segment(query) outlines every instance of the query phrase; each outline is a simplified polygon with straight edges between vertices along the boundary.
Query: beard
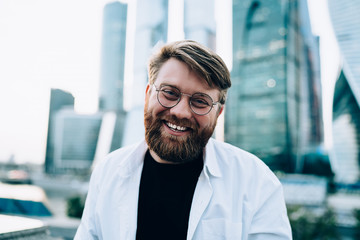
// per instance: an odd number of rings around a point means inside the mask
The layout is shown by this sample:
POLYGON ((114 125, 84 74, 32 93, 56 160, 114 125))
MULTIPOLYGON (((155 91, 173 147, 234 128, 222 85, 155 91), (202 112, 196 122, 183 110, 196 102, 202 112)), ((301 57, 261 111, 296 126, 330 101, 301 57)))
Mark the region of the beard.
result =
POLYGON ((145 108, 144 120, 145 128, 145 138, 150 150, 154 151, 162 160, 174 163, 183 163, 195 160, 201 156, 206 145, 210 137, 212 136, 216 123, 200 131, 198 126, 187 119, 179 119, 172 115, 166 117, 166 111, 164 111, 154 118, 151 112, 145 108), (186 126, 190 129, 190 133, 186 136, 176 136, 166 133, 163 126, 164 120, 180 126, 186 126))

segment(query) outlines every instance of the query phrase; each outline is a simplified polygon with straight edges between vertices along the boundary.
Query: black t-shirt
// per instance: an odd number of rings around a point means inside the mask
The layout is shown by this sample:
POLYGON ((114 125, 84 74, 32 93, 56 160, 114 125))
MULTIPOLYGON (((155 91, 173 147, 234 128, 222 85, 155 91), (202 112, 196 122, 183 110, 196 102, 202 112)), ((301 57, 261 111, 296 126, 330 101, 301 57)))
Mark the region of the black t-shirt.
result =
POLYGON ((202 156, 197 160, 181 164, 164 164, 156 162, 151 156, 148 150, 145 156, 144 165, 141 178, 140 187, 138 209, 137 231, 136 238, 138 240, 166 239, 167 240, 186 239, 187 233, 189 216, 192 199, 198 178, 203 167, 203 163, 202 156))

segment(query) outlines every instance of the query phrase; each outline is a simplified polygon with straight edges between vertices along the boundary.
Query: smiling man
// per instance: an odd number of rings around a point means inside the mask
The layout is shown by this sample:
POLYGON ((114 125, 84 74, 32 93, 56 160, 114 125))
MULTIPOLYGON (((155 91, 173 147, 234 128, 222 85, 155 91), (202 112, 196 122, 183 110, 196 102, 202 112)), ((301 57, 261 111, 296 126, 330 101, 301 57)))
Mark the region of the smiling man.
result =
POLYGON ((220 57, 212 51, 193 41, 185 40, 164 45, 149 61, 149 82, 146 89, 144 116, 145 132, 145 140, 135 145, 122 148, 110 154, 105 160, 98 164, 92 175, 84 213, 75 239, 176 239, 254 239, 291 239, 291 231, 286 211, 281 184, 265 164, 253 155, 231 145, 211 139, 219 115, 223 112, 227 91, 231 84, 229 71, 220 57))

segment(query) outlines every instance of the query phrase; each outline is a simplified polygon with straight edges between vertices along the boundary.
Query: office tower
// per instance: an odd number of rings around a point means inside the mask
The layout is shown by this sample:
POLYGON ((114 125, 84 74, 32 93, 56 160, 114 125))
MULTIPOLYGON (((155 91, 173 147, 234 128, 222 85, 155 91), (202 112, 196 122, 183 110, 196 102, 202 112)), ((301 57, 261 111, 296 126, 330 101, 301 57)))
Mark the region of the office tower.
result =
POLYGON ((360 2, 355 0, 341 1, 329 0, 328 4, 331 20, 340 51, 342 63, 342 71, 335 85, 333 108, 333 152, 331 160, 334 167, 335 177, 336 181, 347 183, 353 183, 359 181, 360 177, 360 66, 360 27, 359 29, 360 21, 359 15, 360 9, 360 2))
POLYGON ((146 0, 138 0, 136 6, 136 26, 134 50, 133 75, 134 75, 132 84, 130 109, 127 115, 125 125, 125 131, 123 139, 123 145, 128 145, 144 138, 144 118, 143 118, 145 94, 146 85, 148 81, 147 74, 147 63, 155 45, 165 43, 167 42, 168 14, 168 0, 154 0, 150 1, 146 0))
POLYGON ((126 34, 127 12, 127 5, 119 2, 112 2, 104 6, 103 23, 102 49, 101 68, 100 93, 99 106, 99 110, 105 112, 111 111, 116 113, 116 123, 114 129, 113 137, 111 145, 111 151, 121 147, 123 132, 123 127, 126 115, 124 109, 124 76, 125 54, 126 34))
POLYGON ((58 172, 66 172, 71 171, 88 173, 90 171, 94 158, 97 147, 99 133, 102 120, 102 113, 98 113, 90 115, 84 115, 76 113, 72 108, 63 108, 55 113, 52 132, 54 133, 54 165, 58 172))
POLYGON ((132 85, 132 100, 131 105, 132 107, 143 106, 144 102, 144 95, 147 82, 147 63, 155 45, 167 42, 168 10, 168 0, 155 0, 151 1, 145 0, 137 0, 136 19, 136 30, 135 35, 134 58, 134 67, 133 69, 134 77, 132 85))
POLYGON ((215 5, 214 0, 199 0, 195 1, 189 0, 184 0, 184 27, 185 39, 189 39, 194 40, 214 50, 216 49, 216 34, 215 11, 215 5), (201 9, 201 11, 198 10, 201 9))
POLYGON ((336 83, 335 88, 333 107, 333 148, 332 163, 336 181, 347 183, 353 183, 359 181, 360 171, 360 111, 359 104, 355 96, 344 71, 342 71, 336 83))
POLYGON ((99 109, 107 111, 123 111, 123 103, 124 73, 125 53, 126 33, 127 11, 127 5, 119 2, 108 3, 104 8, 103 23, 102 50, 101 67, 100 96, 100 100, 99 109))
POLYGON ((55 148, 54 144, 55 138, 54 125, 55 115, 57 111, 64 107, 69 107, 74 108, 74 99, 73 95, 65 91, 58 89, 51 89, 50 98, 49 117, 48 124, 47 143, 46 147, 45 166, 45 172, 50 174, 56 171, 54 160, 54 154, 55 148))
POLYGON ((303 167, 303 156, 322 141, 322 133, 321 114, 319 57, 317 39, 311 35, 311 30, 306 1, 274 0, 233 0, 233 55, 232 86, 229 92, 225 114, 225 140, 253 153, 259 157, 273 170, 278 170, 288 172, 301 172, 303 167))

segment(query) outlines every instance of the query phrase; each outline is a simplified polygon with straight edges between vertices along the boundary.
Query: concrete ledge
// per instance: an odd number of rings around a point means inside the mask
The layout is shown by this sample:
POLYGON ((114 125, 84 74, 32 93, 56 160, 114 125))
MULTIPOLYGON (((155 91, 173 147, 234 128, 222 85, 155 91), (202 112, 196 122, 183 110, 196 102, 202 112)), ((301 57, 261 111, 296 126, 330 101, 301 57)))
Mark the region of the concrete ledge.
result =
POLYGON ((0 215, 0 240, 52 240, 55 238, 50 237, 48 233, 48 228, 43 222, 39 220, 21 217, 16 216, 0 215))

